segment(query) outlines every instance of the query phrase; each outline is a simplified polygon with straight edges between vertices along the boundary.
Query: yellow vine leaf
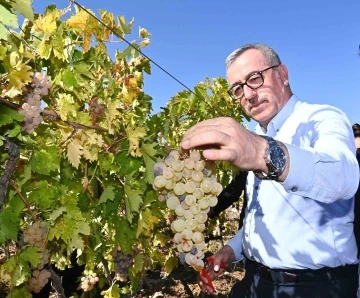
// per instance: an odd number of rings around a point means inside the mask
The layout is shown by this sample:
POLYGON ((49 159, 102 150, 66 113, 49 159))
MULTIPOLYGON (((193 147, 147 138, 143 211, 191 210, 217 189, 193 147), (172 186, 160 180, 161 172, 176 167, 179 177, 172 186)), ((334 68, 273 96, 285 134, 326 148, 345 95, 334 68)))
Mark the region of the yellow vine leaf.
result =
POLYGON ((45 36, 44 35, 45 39, 51 36, 53 33, 57 31, 57 22, 59 19, 60 15, 60 11, 56 9, 56 10, 49 11, 44 15, 39 15, 38 19, 35 22, 34 27, 34 31, 39 31, 44 32, 45 36))
POLYGON ((90 130, 83 130, 83 132, 81 136, 82 141, 86 142, 92 145, 96 145, 100 147, 102 147, 103 143, 104 143, 102 135, 98 134, 94 131, 89 129, 90 130))
POLYGON ((79 139, 75 138, 74 138, 68 143, 67 148, 67 156, 71 164, 77 169, 80 163, 81 157, 83 154, 83 147, 79 139))
POLYGON ((148 32, 148 31, 147 29, 140 27, 139 28, 139 36, 142 38, 146 38, 150 36, 152 35, 148 32))
POLYGON ((8 90, 5 94, 5 96, 11 97, 11 98, 17 95, 22 94, 22 88, 27 84, 31 82, 31 76, 33 75, 32 68, 29 66, 23 63, 18 63, 9 73, 9 77, 8 75, 9 81, 8 90))
POLYGON ((139 157, 142 156, 142 152, 141 151, 139 145, 141 139, 146 136, 146 131, 144 127, 138 127, 136 128, 128 127, 126 130, 129 142, 129 154, 135 157, 139 157))
POLYGON ((145 211, 141 213, 139 217, 138 226, 137 230, 136 237, 139 237, 140 234, 143 234, 150 237, 153 233, 155 224, 157 224, 159 222, 159 218, 153 215, 152 214, 151 210, 147 209, 145 211))
POLYGON ((114 101, 109 101, 107 104, 107 111, 106 116, 107 124, 109 131, 110 134, 113 134, 116 127, 116 122, 114 121, 120 114, 121 113, 117 110, 120 106, 120 100, 116 100, 114 101))
POLYGON ((59 93, 58 96, 57 100, 58 106, 57 112, 59 116, 60 116, 62 120, 66 121, 70 118, 68 117, 71 116, 76 119, 76 115, 78 108, 78 107, 72 95, 63 93, 59 93))

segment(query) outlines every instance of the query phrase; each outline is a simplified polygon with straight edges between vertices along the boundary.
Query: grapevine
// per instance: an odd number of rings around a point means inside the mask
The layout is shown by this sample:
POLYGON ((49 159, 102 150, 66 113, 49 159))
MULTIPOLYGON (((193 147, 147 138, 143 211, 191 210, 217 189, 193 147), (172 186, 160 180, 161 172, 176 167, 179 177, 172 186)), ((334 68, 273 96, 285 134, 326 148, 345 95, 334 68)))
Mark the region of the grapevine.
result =
POLYGON ((204 259, 205 244, 203 232, 205 231, 205 224, 208 219, 208 213, 211 207, 215 207, 218 201, 217 196, 222 190, 222 185, 217 182, 216 175, 212 175, 214 168, 214 162, 203 159, 201 153, 194 149, 187 154, 181 155, 177 150, 172 150, 162 161, 154 165, 154 173, 155 177, 153 186, 158 192, 158 200, 161 202, 166 202, 166 206, 178 217, 171 224, 171 228, 174 233, 173 241, 175 244, 178 252, 181 253, 180 258, 181 263, 186 263, 192 267, 197 271, 201 271, 204 267, 204 259))
POLYGON ((228 98, 226 80, 221 78, 201 82, 194 87, 201 97, 192 97, 185 91, 175 95, 163 112, 152 115, 152 98, 144 92, 144 74, 151 74, 150 60, 141 56, 134 48, 139 49, 149 44, 151 34, 144 28, 140 28, 138 38, 131 46, 121 43, 115 53, 109 51, 106 44, 117 40, 94 16, 125 38, 134 35, 133 21, 104 10, 87 13, 82 9, 60 9, 50 4, 43 13, 33 13, 31 2, 8 1, 0 6, 4 14, 0 23, 0 157, 3 165, 0 169, 0 253, 14 246, 16 250, 0 261, 0 279, 10 286, 9 297, 28 297, 30 292, 39 292, 50 278, 59 295, 64 291, 56 269, 65 271, 79 264, 80 272, 74 280, 79 291, 102 290, 105 297, 117 297, 119 293, 129 293, 137 290, 148 269, 161 266, 167 275, 178 265, 178 257, 172 249, 167 249, 170 226, 165 224, 164 210, 170 208, 177 221, 170 224, 173 230, 181 228, 181 221, 190 228, 175 233, 178 250, 185 254, 181 258, 200 267, 205 247, 203 237, 208 208, 216 203, 216 191, 205 192, 215 181, 228 181, 230 168, 222 163, 215 171, 213 164, 198 158, 191 151, 185 167, 186 156, 173 152, 156 170, 163 167, 165 172, 153 174, 154 164, 164 156, 161 142, 166 142, 175 148, 183 134, 194 123, 213 116, 227 115, 240 120, 241 113, 228 98), (14 144, 17 154, 10 154, 9 144, 14 144), (219 98, 224 99, 227 104, 219 104, 219 98), (134 255, 133 248, 138 247, 139 251, 134 255), (96 272, 96 278, 86 272, 96 272), (113 256, 114 247, 120 252, 113 256), (18 18, 17 11, 24 16, 18 18), (16 23, 25 18, 23 24, 16 23), (159 186, 154 192, 153 185, 159 186))

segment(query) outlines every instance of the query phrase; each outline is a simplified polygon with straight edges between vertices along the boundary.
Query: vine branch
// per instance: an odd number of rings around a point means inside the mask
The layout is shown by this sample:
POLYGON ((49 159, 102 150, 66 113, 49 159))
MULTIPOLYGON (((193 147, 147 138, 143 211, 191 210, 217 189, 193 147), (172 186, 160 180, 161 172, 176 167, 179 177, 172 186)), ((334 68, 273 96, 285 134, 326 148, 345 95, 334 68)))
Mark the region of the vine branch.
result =
POLYGON ((102 262, 104 267, 105 272, 105 276, 110 286, 111 284, 112 286, 112 280, 110 272, 108 265, 108 261, 104 258, 102 258, 102 262))
POLYGON ((37 222, 37 217, 35 216, 31 210, 31 206, 30 205, 26 200, 20 191, 17 187, 14 181, 12 180, 10 180, 10 184, 14 189, 20 197, 27 209, 32 217, 35 223, 36 220, 37 222))
POLYGON ((57 297, 60 298, 66 298, 64 291, 64 289, 61 282, 61 279, 57 273, 49 266, 48 270, 50 271, 51 275, 50 280, 51 278, 52 286, 55 290, 58 295, 57 297))
POLYGON ((9 156, 5 166, 5 170, 3 175, 0 179, 0 212, 3 210, 5 202, 5 198, 7 191, 9 181, 14 172, 15 172, 16 166, 17 161, 20 155, 20 151, 17 145, 6 138, 5 139, 5 143, 4 147, 5 149, 9 154, 9 156))

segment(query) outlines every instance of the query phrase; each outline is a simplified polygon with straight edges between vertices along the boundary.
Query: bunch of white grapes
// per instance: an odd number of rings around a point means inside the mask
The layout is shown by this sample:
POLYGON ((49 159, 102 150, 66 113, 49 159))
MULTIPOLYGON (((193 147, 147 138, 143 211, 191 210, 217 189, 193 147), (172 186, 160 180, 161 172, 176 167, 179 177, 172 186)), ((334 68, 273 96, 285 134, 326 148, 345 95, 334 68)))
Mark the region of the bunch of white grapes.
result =
POLYGON ((49 278, 50 278, 51 274, 48 270, 44 269, 44 266, 49 263, 50 257, 49 252, 46 247, 47 229, 45 222, 34 222, 32 225, 28 226, 24 232, 24 242, 31 245, 38 247, 42 255, 42 258, 39 265, 32 271, 32 276, 28 282, 28 286, 30 291, 37 293, 47 284, 49 278))
POLYGON ((51 272, 45 269, 40 270, 36 269, 32 271, 32 277, 28 282, 28 290, 35 293, 39 293, 44 286, 48 283, 48 280, 51 276, 51 272))
POLYGON ((33 87, 32 91, 25 96, 23 100, 23 103, 18 111, 22 115, 25 117, 23 130, 26 130, 29 134, 33 133, 35 129, 43 120, 41 113, 42 112, 41 103, 42 96, 49 94, 49 88, 51 88, 51 83, 48 76, 40 72, 36 72, 33 77, 31 86, 33 87))
POLYGON ((173 240, 186 263, 192 267, 197 271, 201 271, 204 267, 204 260, 205 243, 203 233, 210 208, 216 206, 218 201, 217 196, 223 189, 221 184, 217 182, 216 176, 211 174, 215 164, 213 161, 205 161, 198 150, 193 150, 182 157, 178 151, 172 150, 163 162, 155 163, 154 170, 155 177, 153 185, 154 189, 159 191, 158 199, 163 202, 166 202, 167 207, 175 214, 176 218, 171 224, 171 229, 175 233, 173 240))
POLYGON ((81 278, 81 287, 85 292, 90 291, 92 290, 94 286, 99 280, 96 273, 92 273, 90 276, 86 276, 81 278))
POLYGON ((113 256, 114 269, 116 276, 115 276, 118 281, 125 282, 128 280, 128 271, 133 262, 133 256, 130 254, 126 254, 121 251, 117 251, 113 256))

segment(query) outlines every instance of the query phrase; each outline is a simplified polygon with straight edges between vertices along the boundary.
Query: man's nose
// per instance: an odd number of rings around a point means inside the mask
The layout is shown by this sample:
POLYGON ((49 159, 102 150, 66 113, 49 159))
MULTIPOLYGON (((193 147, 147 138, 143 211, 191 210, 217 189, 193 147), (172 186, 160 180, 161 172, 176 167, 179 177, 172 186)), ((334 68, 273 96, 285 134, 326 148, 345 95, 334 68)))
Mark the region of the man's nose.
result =
POLYGON ((249 101, 255 97, 257 96, 257 90, 255 90, 251 88, 246 85, 243 87, 244 97, 247 101, 249 101))

